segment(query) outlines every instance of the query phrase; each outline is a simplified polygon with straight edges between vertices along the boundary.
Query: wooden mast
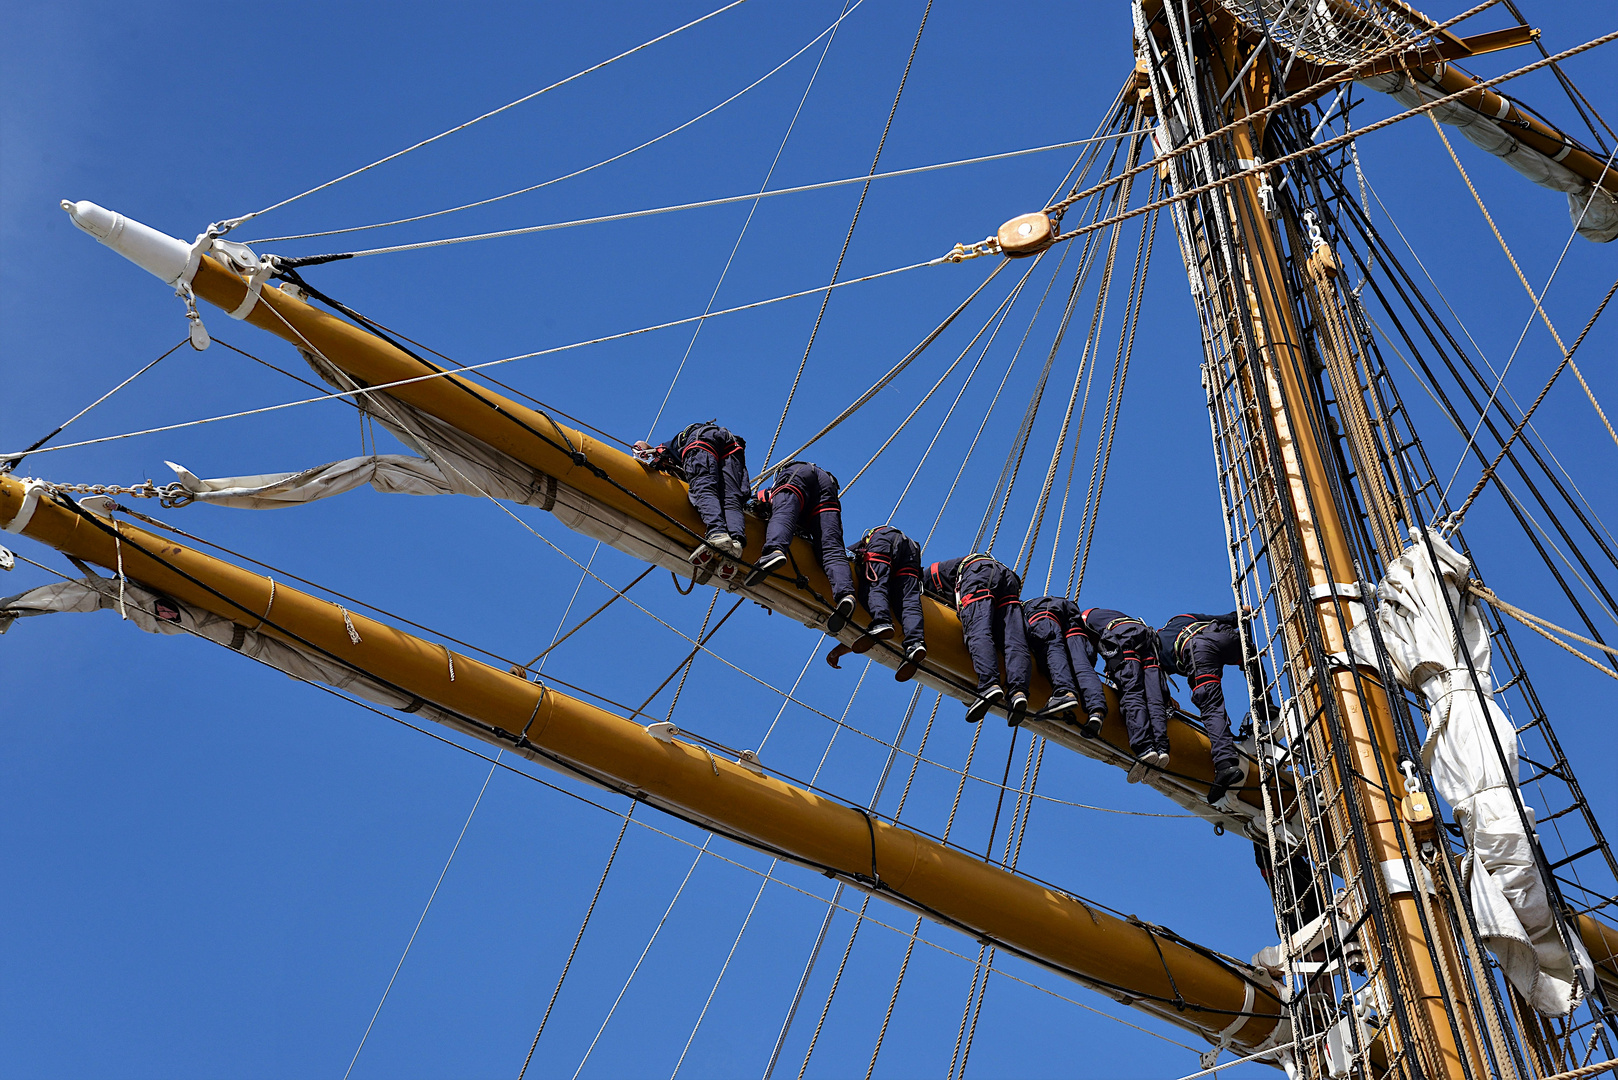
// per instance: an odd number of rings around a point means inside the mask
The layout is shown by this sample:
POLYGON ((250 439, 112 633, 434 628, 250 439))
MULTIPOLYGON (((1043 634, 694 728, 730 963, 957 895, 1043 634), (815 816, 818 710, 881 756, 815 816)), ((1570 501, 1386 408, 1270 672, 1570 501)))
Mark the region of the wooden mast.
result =
MULTIPOLYGON (((1404 995, 1410 1009, 1412 1046, 1389 1046, 1391 1059, 1401 1050, 1416 1060, 1406 1074, 1459 1079, 1493 1074, 1483 1048, 1485 1025, 1458 984, 1462 952, 1451 936, 1447 894, 1419 901, 1403 871, 1405 854, 1417 848, 1388 781, 1399 777, 1393 707, 1375 668, 1333 669, 1329 675, 1330 700, 1321 700, 1319 679, 1305 679, 1297 703, 1302 714, 1335 713, 1337 724, 1319 727, 1338 743, 1324 748, 1338 764, 1335 781, 1360 809, 1360 821, 1334 821, 1340 831, 1359 830, 1373 865, 1360 867, 1356 844, 1342 843, 1338 855, 1347 865, 1342 876, 1382 895, 1388 938, 1370 942, 1368 964, 1389 964, 1387 984, 1404 995), (1423 909, 1442 913, 1423 920, 1423 909)), ((1291 522, 1272 536, 1272 558, 1292 557, 1304 580, 1282 565, 1273 573, 1282 599, 1284 640, 1289 661, 1304 671, 1345 650, 1356 606, 1348 604, 1359 578, 1346 524, 1340 512, 1320 425, 1308 421, 1313 411, 1304 377, 1309 362, 1287 293, 1289 283, 1275 235, 1261 206, 1262 167, 1251 168, 1227 196, 1227 213, 1243 279, 1235 288, 1244 296, 1256 348, 1251 365, 1255 396, 1268 416, 1282 475, 1275 478, 1275 494, 1291 522)), ((1229 75, 1243 67, 1242 26, 1216 7, 1206 24, 1212 54, 1207 73, 1220 96, 1231 90, 1229 75)), ((1274 89, 1267 66, 1256 63, 1228 101, 1235 121, 1270 103, 1274 89)), ((1265 136, 1262 119, 1232 132, 1233 155, 1238 162, 1258 163, 1265 136)), ((1190 73, 1182 73, 1182 89, 1196 85, 1190 73)))

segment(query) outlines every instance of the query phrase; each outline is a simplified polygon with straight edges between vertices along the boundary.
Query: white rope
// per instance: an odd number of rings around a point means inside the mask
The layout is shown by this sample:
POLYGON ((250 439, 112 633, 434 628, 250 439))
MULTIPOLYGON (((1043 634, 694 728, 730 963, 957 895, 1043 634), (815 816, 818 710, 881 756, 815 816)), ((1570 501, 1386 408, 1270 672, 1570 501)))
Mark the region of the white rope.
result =
POLYGON ((531 100, 660 42, 740 5, 745 0, 733 0, 729 4, 556 82, 396 152, 293 196, 259 210, 221 223, 226 231, 257 217, 332 186, 342 181, 384 164, 531 100))
POLYGON ((573 1074, 573 1080, 577 1079, 603 1034, 671 914, 712 841, 714 834, 710 832, 689 868, 629 974, 573 1074))
POLYGON ((445 863, 391 976, 344 1074, 344 1080, 348 1079, 364 1047, 419 932, 475 815, 498 765, 498 757, 503 755, 503 749, 497 753, 496 761, 492 763, 445 863))
MULTIPOLYGON (((621 340, 643 334, 698 322, 704 319, 737 313, 838 288, 876 280, 917 269, 948 264, 948 259, 942 257, 864 276, 707 313, 485 362, 444 369, 406 379, 349 390, 328 393, 309 398, 190 421, 37 449, 28 453, 38 454, 104 443, 128 438, 172 431, 230 419, 237 419, 325 401, 351 398, 359 394, 388 390, 453 375, 483 370, 511 362, 557 354, 578 348, 621 340)), ((0 454, 0 462, 25 456, 24 452, 0 454)))
MULTIPOLYGON (((816 81, 834 40, 837 27, 863 0, 854 0, 852 7, 845 1, 844 10, 837 21, 820 36, 828 39, 806 85, 802 95, 759 189, 759 197, 753 201, 705 308, 705 316, 711 311, 714 304, 758 208, 759 200, 767 189, 793 131, 816 81)), ((697 340, 705 322, 698 320, 668 389, 648 430, 646 439, 650 441, 697 340)))
POLYGON ((711 199, 591 217, 342 253, 343 257, 355 258, 420 250, 487 240, 527 235, 589 225, 631 220, 681 211, 727 205, 776 196, 811 192, 884 179, 915 175, 969 165, 1010 159, 1141 134, 1133 131, 939 163, 886 172, 711 199))
POLYGON ((620 160, 655 144, 692 126, 757 87, 787 66, 828 34, 834 35, 837 26, 865 0, 855 0, 833 24, 768 72, 722 101, 679 125, 631 148, 592 164, 536 184, 495 196, 441 210, 388 221, 310 233, 264 238, 253 243, 264 244, 325 237, 371 230, 425 220, 483 206, 535 191, 584 174, 620 160))

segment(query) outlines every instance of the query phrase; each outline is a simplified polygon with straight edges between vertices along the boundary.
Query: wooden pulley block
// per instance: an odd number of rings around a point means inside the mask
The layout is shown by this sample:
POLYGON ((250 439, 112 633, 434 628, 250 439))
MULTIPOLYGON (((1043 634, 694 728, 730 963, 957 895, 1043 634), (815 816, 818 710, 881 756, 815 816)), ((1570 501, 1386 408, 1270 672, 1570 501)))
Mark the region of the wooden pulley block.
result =
POLYGON ((1438 826, 1428 796, 1419 790, 1406 795, 1402 802, 1403 815, 1418 843, 1436 843, 1438 839, 1438 826))
POLYGON ((1308 263, 1311 269, 1317 277, 1323 280, 1336 278, 1340 271, 1339 263, 1330 248, 1324 244, 1319 244, 1308 258, 1308 263))
POLYGON ((1052 246, 1056 238, 1056 225, 1049 215, 1042 211, 1018 216, 1000 226, 997 237, 1002 253, 1009 257, 1023 257, 1037 254, 1052 246))

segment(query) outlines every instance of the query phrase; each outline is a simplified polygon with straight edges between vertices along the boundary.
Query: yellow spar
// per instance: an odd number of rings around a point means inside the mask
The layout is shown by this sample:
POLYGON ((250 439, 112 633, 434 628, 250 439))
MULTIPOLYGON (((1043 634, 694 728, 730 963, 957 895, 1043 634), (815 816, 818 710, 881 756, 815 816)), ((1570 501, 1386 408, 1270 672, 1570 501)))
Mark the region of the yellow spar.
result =
POLYGON ((418 638, 155 534, 89 511, 12 476, 0 476, 0 522, 77 559, 122 571, 132 582, 344 666, 465 720, 457 728, 533 760, 580 775, 767 852, 819 869, 1010 951, 1218 1042, 1221 1033, 1247 1053, 1273 1045, 1283 1009, 1265 977, 1241 964, 1088 905, 1078 898, 712 753, 708 749, 644 726, 418 638))

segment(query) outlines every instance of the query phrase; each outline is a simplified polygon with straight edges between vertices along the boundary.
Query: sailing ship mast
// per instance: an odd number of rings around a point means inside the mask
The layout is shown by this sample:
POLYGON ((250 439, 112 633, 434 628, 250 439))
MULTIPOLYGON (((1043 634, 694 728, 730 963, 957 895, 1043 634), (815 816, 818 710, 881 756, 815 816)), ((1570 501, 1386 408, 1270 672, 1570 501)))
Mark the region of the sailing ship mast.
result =
MULTIPOLYGON (((1267 61, 1268 34, 1222 8, 1157 2, 1137 5, 1137 117, 1158 116, 1163 179, 1176 193, 1225 176, 1239 179, 1178 205, 1174 218, 1204 322, 1204 373, 1227 512, 1245 524, 1231 550, 1263 548, 1265 572, 1232 561, 1237 588, 1274 618, 1261 655, 1291 703, 1286 724, 1259 732, 1256 782, 1227 803, 1209 808, 1198 791, 1210 781, 1207 735, 1187 723, 1171 727, 1178 773, 1158 790, 1230 831, 1264 840, 1279 883, 1290 858, 1303 850, 1331 911, 1311 941, 1284 943, 1275 971, 1301 989, 1285 998, 1261 971, 1140 924, 1088 911, 1081 902, 773 777, 658 725, 641 726, 347 612, 103 515, 74 508, 51 489, 0 476, 0 522, 236 627, 322 656, 426 707, 456 729, 621 790, 741 841, 817 868, 1005 947, 1228 1046, 1255 1052, 1291 1048, 1304 1075, 1523 1076, 1522 1044, 1537 1055, 1531 1072, 1545 1075, 1545 1038, 1489 971, 1446 852, 1407 793, 1406 705, 1384 665, 1352 651, 1352 630, 1366 619, 1364 585, 1400 552, 1403 531, 1423 521, 1411 492, 1366 482, 1390 461, 1385 427, 1355 378, 1354 300, 1336 285, 1337 258, 1298 194, 1305 173, 1272 169, 1283 115, 1261 112, 1297 87, 1267 61), (1345 479, 1335 418, 1348 433, 1357 471, 1345 479), (1175 148, 1226 124, 1231 130, 1189 154, 1175 148)), ((88 203, 64 204, 78 225, 160 277, 298 347, 325 378, 354 393, 373 414, 404 426, 434 422, 516 469, 533 500, 579 530, 660 565, 678 568, 700 530, 681 485, 576 429, 433 364, 376 333, 315 309, 294 283, 276 287, 277 263, 209 233, 189 245, 88 203)), ((959 698, 971 694, 971 671, 952 612, 928 603, 929 685, 959 698)), ((808 550, 797 551, 803 586, 767 585, 748 595, 811 626, 823 623, 828 587, 808 550)), ((1618 190, 1594 157, 1537 118, 1518 114, 1524 140, 1602 190, 1618 190)), ((1099 745, 1043 720, 1036 731, 1112 764, 1128 764, 1116 702, 1099 745)), ((1413 59, 1427 64, 1531 39, 1511 30, 1480 42, 1439 33, 1413 59)), ((1277 885, 1283 931, 1309 889, 1277 885)), ((1613 932, 1587 917, 1568 931, 1599 943, 1613 932)), ((1512 103, 1480 88, 1475 97, 1509 122, 1512 103)), ((1454 94, 1468 77, 1446 69, 1427 80, 1454 94)), ((747 551, 756 556, 763 537, 752 522, 747 551)), ((1608 947, 1602 973, 1618 978, 1608 947)))

